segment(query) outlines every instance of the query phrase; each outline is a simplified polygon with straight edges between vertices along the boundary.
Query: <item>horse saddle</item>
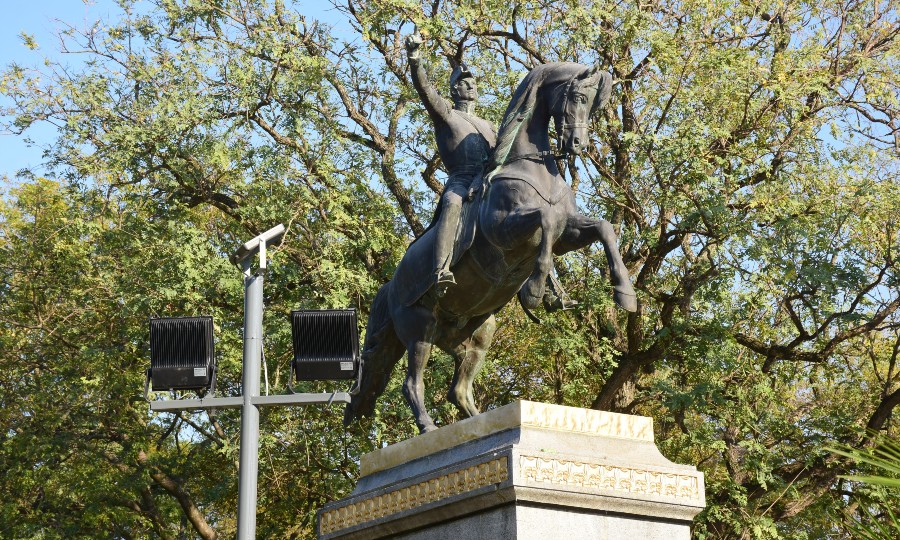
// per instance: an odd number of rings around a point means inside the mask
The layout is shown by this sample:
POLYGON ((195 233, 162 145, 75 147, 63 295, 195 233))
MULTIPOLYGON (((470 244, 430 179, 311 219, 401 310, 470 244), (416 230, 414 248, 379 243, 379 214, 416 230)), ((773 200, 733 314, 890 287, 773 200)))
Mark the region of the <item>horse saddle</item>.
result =
MULTIPOLYGON (((484 186, 479 186, 470 198, 464 199, 460 215, 459 224, 457 228, 451 262, 451 266, 457 263, 461 257, 471 246, 474 240, 480 208, 484 197, 484 186)), ((475 179, 475 182, 481 183, 481 177, 475 179)))
MULTIPOLYGON (((395 288, 403 305, 411 305, 418 301, 435 284, 433 262, 433 239, 426 242, 421 242, 429 232, 440 217, 440 205, 426 232, 410 245, 406 256, 417 260, 417 264, 411 265, 423 270, 426 266, 430 271, 406 272, 399 268, 394 280, 402 285, 395 288)), ((465 252, 472 246, 475 236, 480 208, 484 198, 485 191, 480 178, 475 178, 472 184, 480 186, 473 194, 471 198, 464 199, 456 232, 451 262, 451 267, 456 264, 465 252)))

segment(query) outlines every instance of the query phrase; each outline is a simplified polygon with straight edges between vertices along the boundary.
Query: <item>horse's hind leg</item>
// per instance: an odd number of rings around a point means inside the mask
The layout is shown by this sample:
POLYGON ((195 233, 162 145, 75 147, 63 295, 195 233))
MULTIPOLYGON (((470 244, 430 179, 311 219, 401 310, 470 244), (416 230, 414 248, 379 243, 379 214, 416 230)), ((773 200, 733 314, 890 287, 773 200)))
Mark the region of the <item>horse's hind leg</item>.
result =
POLYGON ((395 317, 396 333, 406 345, 408 357, 407 374, 403 386, 403 392, 415 418, 416 423, 421 433, 425 433, 437 429, 426 408, 425 397, 424 372, 431 354, 435 328, 435 320, 433 314, 427 309, 420 307, 413 307, 395 317))
POLYGON ((424 371, 431 354, 432 343, 422 340, 411 343, 408 347, 408 366, 407 375, 403 385, 403 392, 412 411, 421 434, 438 429, 437 428, 427 411, 425 400, 424 371))
POLYGON ((637 301, 635 293, 630 281, 629 273, 619 253, 616 234, 611 224, 604 220, 591 218, 580 214, 574 214, 568 219, 562 236, 554 247, 554 253, 561 254, 585 247, 599 240, 603 245, 610 272, 610 280, 614 289, 614 299, 618 305, 627 311, 633 312, 637 310, 637 301))
POLYGON ((455 358, 455 372, 448 394, 448 398, 466 418, 479 414, 479 410, 474 400, 473 391, 473 382, 480 370, 496 329, 496 324, 493 314, 487 317, 472 321, 461 331, 467 337, 451 351, 447 351, 455 358))

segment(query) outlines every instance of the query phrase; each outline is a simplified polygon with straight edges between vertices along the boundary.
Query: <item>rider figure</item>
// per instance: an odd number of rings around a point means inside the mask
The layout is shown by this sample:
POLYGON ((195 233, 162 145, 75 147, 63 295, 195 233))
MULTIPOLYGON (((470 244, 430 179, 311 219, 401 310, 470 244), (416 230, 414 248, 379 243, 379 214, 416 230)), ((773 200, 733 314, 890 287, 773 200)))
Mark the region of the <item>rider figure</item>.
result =
MULTIPOLYGON (((421 60, 420 49, 423 41, 417 32, 406 38, 406 48, 413 84, 425 107, 435 127, 435 136, 439 154, 448 172, 448 180, 441 197, 439 217, 435 226, 434 260, 433 264, 434 280, 439 295, 443 295, 449 286, 455 284, 455 278, 449 267, 452 262, 454 245, 463 201, 472 197, 477 189, 481 189, 486 165, 496 144, 496 128, 489 122, 474 115, 477 98, 476 80, 472 71, 463 62, 453 70, 449 82, 452 104, 444 99, 430 83, 421 60)), ((544 306, 549 311, 571 308, 578 303, 570 299, 552 273, 548 275, 544 298, 544 306)))
POLYGON ((407 38, 406 47, 413 83, 435 127, 435 136, 439 154, 449 176, 441 198, 439 217, 435 225, 434 278, 440 295, 456 281, 450 268, 463 200, 473 196, 475 190, 480 188, 485 166, 496 143, 496 128, 489 122, 474 115, 477 97, 476 78, 464 63, 454 69, 450 77, 450 92, 452 104, 439 95, 428 79, 421 59, 420 48, 424 40, 416 33, 407 38))

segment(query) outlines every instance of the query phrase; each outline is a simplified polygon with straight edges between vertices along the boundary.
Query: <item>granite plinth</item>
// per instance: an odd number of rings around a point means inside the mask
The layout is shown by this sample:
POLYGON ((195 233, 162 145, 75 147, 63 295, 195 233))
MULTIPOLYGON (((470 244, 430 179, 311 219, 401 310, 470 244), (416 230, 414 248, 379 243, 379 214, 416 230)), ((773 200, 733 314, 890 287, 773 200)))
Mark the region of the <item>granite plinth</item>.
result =
POLYGON ((520 401, 363 456, 361 460, 362 477, 351 495, 320 510, 318 534, 321 539, 433 538, 500 539, 594 538, 690 538, 690 520, 705 507, 704 476, 693 467, 675 464, 663 457, 654 444, 651 418, 520 401))

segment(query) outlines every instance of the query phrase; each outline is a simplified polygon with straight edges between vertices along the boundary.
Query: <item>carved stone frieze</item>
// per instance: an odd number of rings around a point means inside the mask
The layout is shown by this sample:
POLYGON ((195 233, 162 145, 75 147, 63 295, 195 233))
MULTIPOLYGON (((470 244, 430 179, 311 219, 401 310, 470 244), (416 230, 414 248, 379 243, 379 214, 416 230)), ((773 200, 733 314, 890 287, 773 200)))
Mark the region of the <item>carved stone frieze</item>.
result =
POLYGON ((522 481, 618 491, 636 495, 654 495, 679 499, 685 499, 695 502, 700 501, 700 481, 698 476, 651 470, 644 468, 632 468, 579 461, 520 455, 519 460, 519 477, 522 481))
POLYGON ((507 457, 503 456, 486 462, 474 465, 455 471, 412 485, 390 491, 321 513, 320 534, 328 534, 401 512, 507 480, 509 476, 507 457))

